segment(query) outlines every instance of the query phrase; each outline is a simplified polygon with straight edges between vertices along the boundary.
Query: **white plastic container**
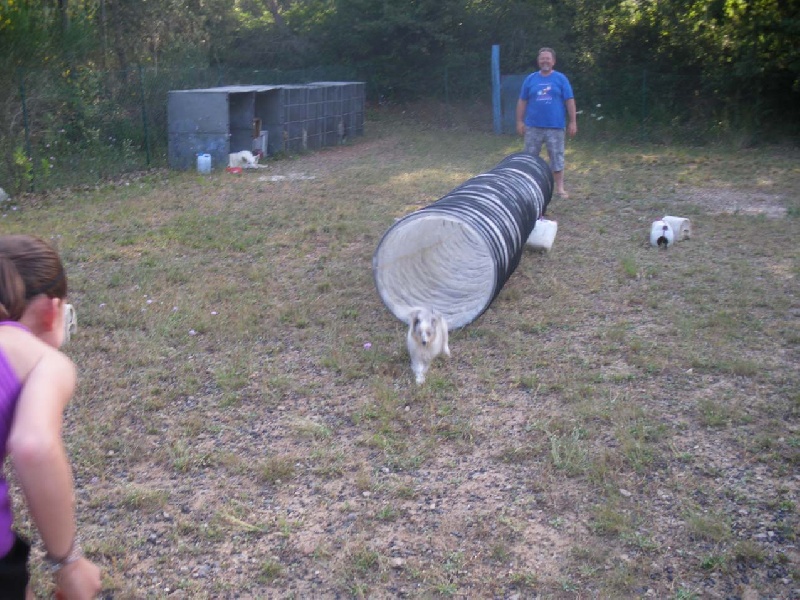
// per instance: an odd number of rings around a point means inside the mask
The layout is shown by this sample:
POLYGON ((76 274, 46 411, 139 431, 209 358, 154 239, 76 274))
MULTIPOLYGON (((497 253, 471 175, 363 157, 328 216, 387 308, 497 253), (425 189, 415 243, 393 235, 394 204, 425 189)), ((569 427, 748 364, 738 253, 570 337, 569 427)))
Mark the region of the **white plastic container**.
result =
POLYGON ((211 154, 197 154, 197 169, 199 173, 204 174, 209 174, 211 171, 211 154))
POLYGON ((549 252, 552 247, 557 231, 558 226, 556 221, 552 221, 545 219, 540 219, 536 221, 535 226, 526 242, 528 246, 538 250, 549 252))
POLYGON ((671 226, 664 219, 660 219, 653 222, 651 226, 650 237, 650 244, 654 247, 666 248, 672 245, 674 241, 674 233, 671 226))
POLYGON ((73 334, 77 333, 77 321, 76 312, 73 305, 66 303, 63 305, 64 317, 63 319, 64 323, 64 343, 68 342, 73 334))
POLYGON ((692 226, 691 221, 687 218, 672 216, 663 216, 663 221, 670 225, 674 234, 674 241, 676 242, 690 239, 692 234, 692 226))

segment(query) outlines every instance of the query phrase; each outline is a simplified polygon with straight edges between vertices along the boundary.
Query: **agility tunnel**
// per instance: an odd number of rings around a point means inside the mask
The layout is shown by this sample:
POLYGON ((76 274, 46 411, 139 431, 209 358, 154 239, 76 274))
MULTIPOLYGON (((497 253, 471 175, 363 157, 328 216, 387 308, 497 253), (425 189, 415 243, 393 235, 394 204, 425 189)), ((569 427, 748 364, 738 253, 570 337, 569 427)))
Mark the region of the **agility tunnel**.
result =
POLYGON ((549 164, 539 157, 520 152, 508 156, 488 172, 475 176, 433 203, 398 220, 383 235, 373 256, 373 274, 376 287, 383 302, 398 319, 406 321, 410 307, 421 306, 437 310, 445 316, 450 329, 457 329, 470 323, 483 313, 497 296, 518 265, 527 239, 552 198, 553 177, 549 164))

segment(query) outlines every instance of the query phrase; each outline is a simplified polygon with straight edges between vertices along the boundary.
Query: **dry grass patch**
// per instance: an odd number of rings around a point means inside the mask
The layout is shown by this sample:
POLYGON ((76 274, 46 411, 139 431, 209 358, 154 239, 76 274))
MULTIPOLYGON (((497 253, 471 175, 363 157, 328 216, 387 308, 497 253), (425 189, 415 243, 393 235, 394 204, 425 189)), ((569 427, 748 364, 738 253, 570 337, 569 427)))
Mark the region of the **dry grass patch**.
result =
MULTIPOLYGON (((81 330, 65 350, 78 364, 81 385, 67 413, 66 436, 75 469, 79 521, 88 554, 104 566, 106 594, 116 598, 465 597, 617 598, 790 597, 797 588, 795 533, 800 527, 797 469, 800 444, 798 261, 798 150, 763 147, 758 158, 771 169, 753 178, 753 153, 716 147, 620 146, 576 141, 567 148, 569 200, 555 199, 548 212, 560 225, 553 250, 545 255, 526 250, 517 269, 487 312, 451 337, 452 359, 436 362, 424 387, 414 385, 404 344, 405 328, 381 304, 372 279, 371 254, 395 219, 426 205, 521 147, 518 139, 495 135, 429 108, 398 114, 371 113, 365 137, 341 147, 284 159, 244 175, 158 172, 122 185, 18 199, 16 212, 0 208, 3 230, 38 233, 56 241, 65 258, 81 330), (649 224, 666 213, 692 218, 695 236, 663 253, 647 246, 649 224)), ((42 597, 51 591, 50 579, 34 558, 34 588, 42 597)), ((24 511, 17 521, 25 532, 33 533, 24 511)))

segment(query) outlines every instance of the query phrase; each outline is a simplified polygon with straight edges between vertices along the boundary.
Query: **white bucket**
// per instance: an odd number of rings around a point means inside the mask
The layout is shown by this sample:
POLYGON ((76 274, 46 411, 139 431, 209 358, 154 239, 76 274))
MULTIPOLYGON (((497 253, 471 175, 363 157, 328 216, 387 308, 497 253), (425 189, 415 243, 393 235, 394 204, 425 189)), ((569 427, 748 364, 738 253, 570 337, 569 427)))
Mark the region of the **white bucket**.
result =
POLYGON ((557 222, 545 219, 538 219, 526 243, 529 246, 535 249, 542 250, 546 252, 550 250, 553 244, 557 231, 557 222))
POLYGON ((684 218, 672 216, 666 216, 662 219, 672 228, 674 235, 674 241, 676 242, 685 240, 691 238, 692 230, 691 222, 688 218, 684 218))
POLYGON ((211 172, 211 154, 197 154, 197 168, 198 172, 203 174, 207 174, 211 172))
POLYGON ((666 248, 672 245, 674 241, 674 232, 671 226, 664 220, 659 219, 653 222, 651 226, 650 235, 650 244, 654 247, 666 248))

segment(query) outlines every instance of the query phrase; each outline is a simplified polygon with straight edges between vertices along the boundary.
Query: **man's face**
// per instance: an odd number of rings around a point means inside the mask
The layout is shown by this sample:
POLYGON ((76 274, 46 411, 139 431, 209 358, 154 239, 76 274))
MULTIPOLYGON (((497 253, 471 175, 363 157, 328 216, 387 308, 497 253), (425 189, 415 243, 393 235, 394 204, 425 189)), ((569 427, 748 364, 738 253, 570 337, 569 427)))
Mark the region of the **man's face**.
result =
POLYGON ((552 53, 547 51, 543 52, 538 55, 538 64, 540 69, 543 73, 547 73, 551 72, 555 63, 555 59, 552 53))

